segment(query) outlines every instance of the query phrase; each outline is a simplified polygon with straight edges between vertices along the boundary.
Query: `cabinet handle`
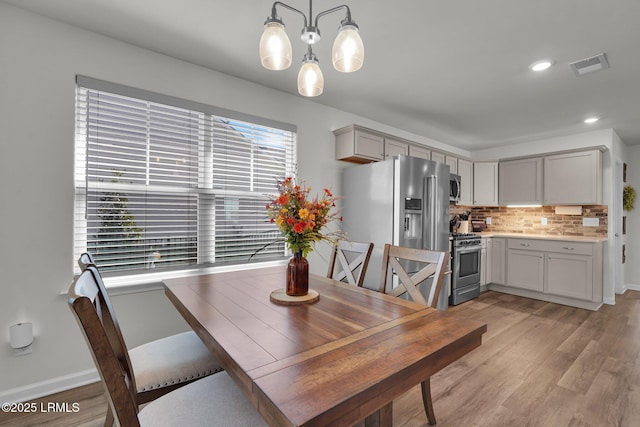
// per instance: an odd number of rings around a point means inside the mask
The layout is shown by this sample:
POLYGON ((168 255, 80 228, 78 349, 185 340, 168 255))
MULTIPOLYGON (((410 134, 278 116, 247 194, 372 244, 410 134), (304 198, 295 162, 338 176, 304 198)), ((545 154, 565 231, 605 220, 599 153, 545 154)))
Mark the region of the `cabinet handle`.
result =
POLYGON ((564 247, 561 249, 572 250, 576 250, 572 247, 564 247))
POLYGON ((527 244, 521 243, 520 246, 527 247, 531 246, 529 245, 531 244, 527 244))

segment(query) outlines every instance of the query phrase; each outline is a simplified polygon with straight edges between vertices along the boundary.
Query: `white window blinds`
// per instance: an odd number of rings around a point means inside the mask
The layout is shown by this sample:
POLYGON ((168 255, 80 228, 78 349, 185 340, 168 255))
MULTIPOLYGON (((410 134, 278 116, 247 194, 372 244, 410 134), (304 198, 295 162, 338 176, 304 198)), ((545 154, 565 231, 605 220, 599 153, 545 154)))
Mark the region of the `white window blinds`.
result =
POLYGON ((239 263, 284 257, 285 249, 276 226, 268 222, 265 211, 266 195, 276 193, 276 180, 292 174, 295 157, 295 127, 235 113, 222 116, 215 112, 232 113, 217 108, 86 78, 78 77, 76 101, 76 174, 75 259, 84 251, 91 252, 102 271, 145 272, 152 268, 182 268, 219 263, 239 263))

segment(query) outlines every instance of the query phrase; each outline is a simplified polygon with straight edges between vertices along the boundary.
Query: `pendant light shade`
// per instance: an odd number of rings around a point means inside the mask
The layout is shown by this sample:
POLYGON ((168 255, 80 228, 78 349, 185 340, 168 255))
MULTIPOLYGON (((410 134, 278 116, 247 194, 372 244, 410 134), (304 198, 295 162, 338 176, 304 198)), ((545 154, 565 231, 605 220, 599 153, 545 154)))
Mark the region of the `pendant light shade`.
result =
POLYGON ((303 12, 281 1, 274 2, 271 11, 264 24, 264 31, 260 41, 259 52, 262 66, 271 70, 286 70, 292 63, 292 49, 290 41, 285 31, 284 23, 278 14, 277 9, 285 9, 303 16, 303 25, 301 33, 301 41, 308 45, 308 50, 303 59, 303 63, 298 75, 298 90, 301 95, 309 97, 319 96, 323 93, 324 79, 316 57, 310 47, 321 41, 321 37, 318 22, 321 17, 340 11, 345 11, 345 16, 340 25, 332 50, 332 63, 337 71, 346 73, 357 71, 362 67, 364 59, 364 48, 357 24, 352 20, 350 8, 346 5, 337 6, 313 15, 313 0, 309 0, 309 11, 308 16, 303 12))
POLYGON ((267 21, 264 27, 264 31, 260 41, 260 45, 259 50, 261 63, 263 67, 272 70, 284 70, 289 68, 292 62, 292 49, 290 41, 284 29, 284 25, 280 22, 274 21, 267 21))
POLYGON ((314 97, 322 94, 324 86, 324 78, 315 55, 311 54, 311 56, 306 55, 298 75, 298 90, 301 95, 308 97, 314 97))
POLYGON ((340 30, 334 42, 332 52, 332 60, 334 68, 338 71, 347 73, 357 71, 362 67, 364 59, 364 47, 357 26, 353 25, 343 25, 340 30))

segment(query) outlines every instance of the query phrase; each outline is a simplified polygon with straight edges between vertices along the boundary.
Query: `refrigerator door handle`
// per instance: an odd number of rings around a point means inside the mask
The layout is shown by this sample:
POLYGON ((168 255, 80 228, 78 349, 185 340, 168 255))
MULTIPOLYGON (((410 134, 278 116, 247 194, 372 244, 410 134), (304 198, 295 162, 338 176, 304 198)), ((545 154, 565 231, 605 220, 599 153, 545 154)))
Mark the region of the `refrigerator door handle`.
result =
POLYGON ((424 248, 429 249, 435 249, 436 245, 437 223, 435 220, 437 208, 436 204, 437 200, 437 191, 438 181, 436 175, 426 176, 424 180, 425 196, 424 196, 426 207, 427 205, 426 218, 422 219, 428 223, 428 227, 423 228, 428 231, 429 235, 424 237, 424 242, 428 245, 424 248))

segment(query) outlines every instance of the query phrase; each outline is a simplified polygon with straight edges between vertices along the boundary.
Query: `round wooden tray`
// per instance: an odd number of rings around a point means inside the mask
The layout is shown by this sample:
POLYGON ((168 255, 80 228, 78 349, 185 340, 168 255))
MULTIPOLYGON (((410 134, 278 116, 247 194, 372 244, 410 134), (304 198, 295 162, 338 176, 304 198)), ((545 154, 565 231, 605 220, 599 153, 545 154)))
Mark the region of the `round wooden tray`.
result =
POLYGON ((303 296, 290 296, 286 294, 286 289, 282 288, 274 291, 270 294, 270 301, 276 304, 283 305, 296 305, 309 304, 314 303, 318 301, 320 297, 319 293, 315 290, 309 289, 307 294, 303 296))

